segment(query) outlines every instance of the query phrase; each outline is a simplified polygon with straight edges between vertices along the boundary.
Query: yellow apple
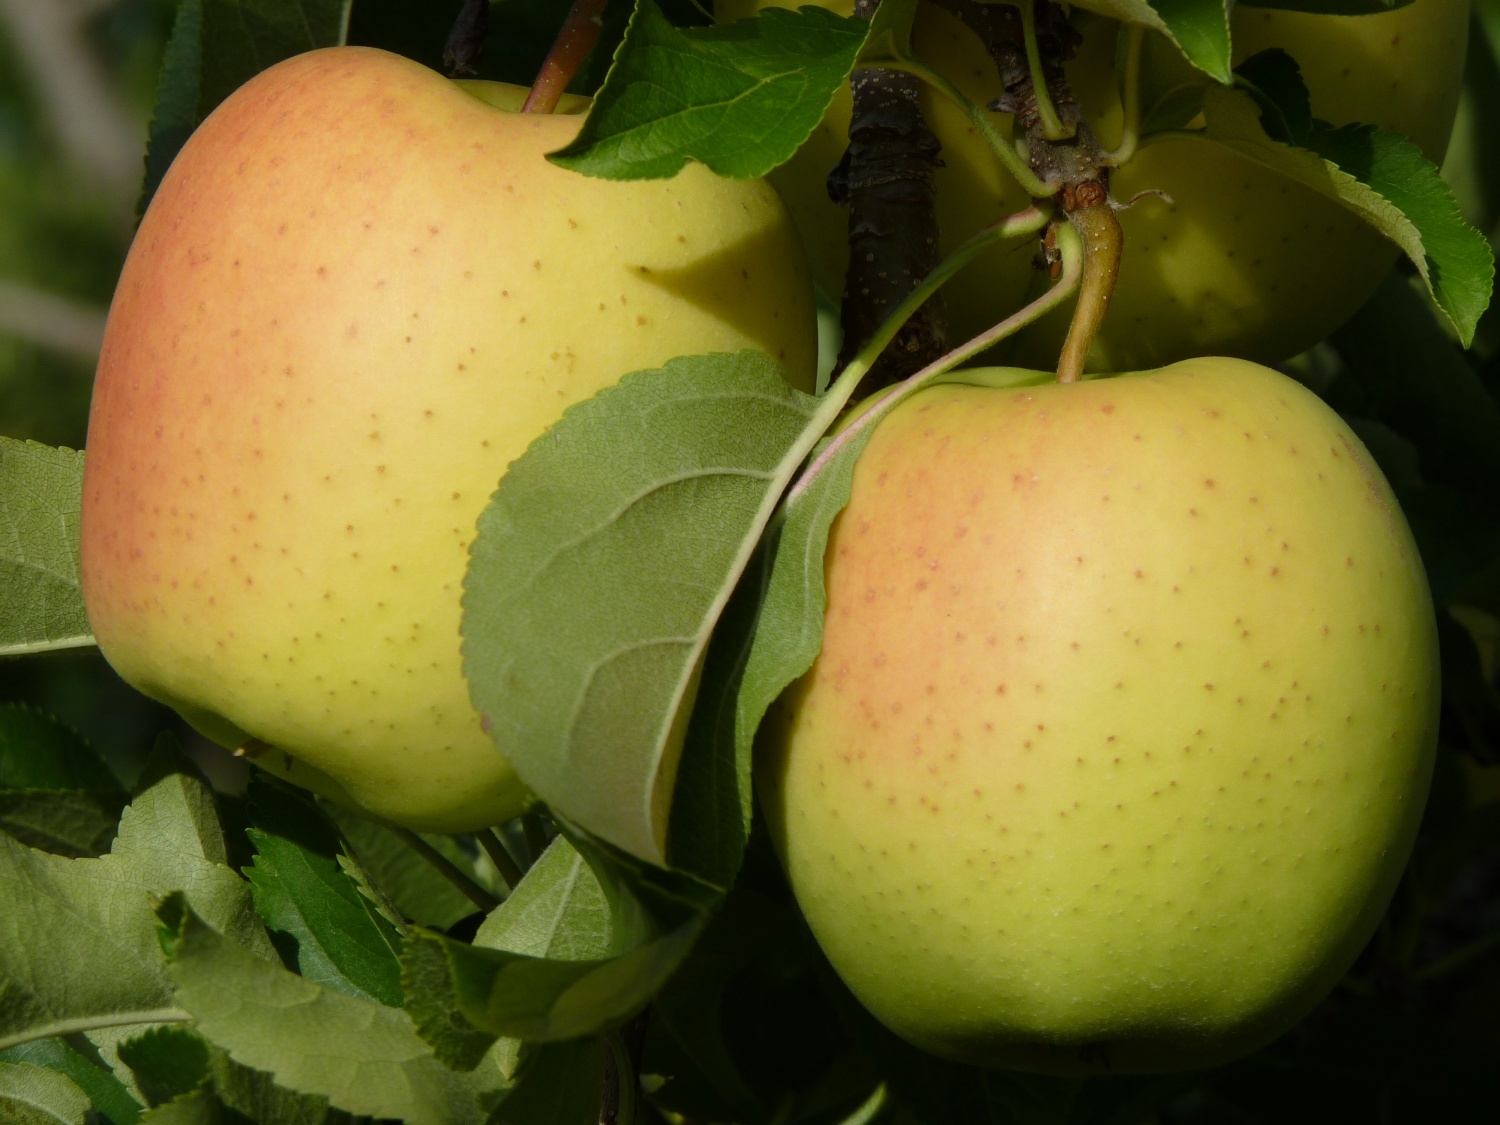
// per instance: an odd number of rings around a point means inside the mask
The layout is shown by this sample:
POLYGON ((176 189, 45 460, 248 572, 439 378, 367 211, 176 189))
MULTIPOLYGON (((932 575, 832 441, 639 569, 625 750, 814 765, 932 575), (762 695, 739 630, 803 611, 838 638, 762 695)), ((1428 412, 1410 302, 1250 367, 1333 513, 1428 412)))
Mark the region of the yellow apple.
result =
POLYGON ((673 180, 620 184, 576 176, 543 159, 575 136, 581 116, 516 114, 523 89, 450 81, 397 55, 345 47, 302 55, 265 71, 224 103, 190 139, 162 184, 133 243, 109 316, 91 414, 82 519, 82 582, 98 645, 123 677, 225 745, 269 744, 261 764, 385 820, 426 830, 460 831, 498 822, 518 813, 524 790, 473 711, 460 667, 460 591, 476 520, 507 466, 571 404, 633 372, 684 354, 755 348, 777 357, 800 387, 811 388, 817 343, 813 302, 804 257, 775 192, 761 181, 727 181, 694 164, 673 180))
MULTIPOLYGON (((1113 176, 1112 191, 1122 201, 1148 190, 1164 191, 1174 202, 1150 195, 1119 215, 1126 239, 1118 289, 1091 356, 1091 370, 1122 370, 1155 366, 1202 353, 1234 354, 1266 362, 1280 361, 1322 339, 1366 300, 1397 255, 1395 247, 1344 208, 1239 155, 1201 139, 1183 138, 1149 144, 1113 176)), ((1375 15, 1344 17, 1237 7, 1233 17, 1234 63, 1277 45, 1299 60, 1316 115, 1337 124, 1360 121, 1407 135, 1440 164, 1458 105, 1468 25, 1469 0, 1417 0, 1408 6, 1375 15)), ((1027 196, 996 164, 973 128, 948 102, 927 90, 922 105, 944 149, 935 182, 942 249, 947 253, 985 223, 1025 207, 1027 196)), ((851 103, 845 90, 792 161, 771 174, 808 246, 816 283, 835 298, 841 291, 847 259, 847 212, 828 200, 823 181, 845 148, 851 103)), ((1034 282, 1034 244, 999 248, 969 267, 945 288, 954 340, 968 339, 1020 306, 1034 282)), ((1118 143, 1122 118, 1115 69, 1117 24, 1080 12, 1083 48, 1066 70, 1084 115, 1106 147, 1118 143)), ((977 104, 988 104, 1001 92, 993 65, 972 33, 944 11, 928 3, 920 9, 913 40, 918 56, 938 67, 977 104)), ((1010 353, 1021 363, 1054 366, 1071 311, 1064 308, 1028 333, 1010 353)), ((1146 61, 1183 79, 1206 81, 1159 39, 1146 61)), ((765 6, 797 7, 797 0, 719 0, 721 19, 739 18, 765 6)), ((822 5, 847 15, 853 0, 825 0, 822 5)), ((1003 134, 1012 132, 1010 117, 994 115, 1003 134)))
POLYGON ((757 758, 757 789, 798 901, 831 963, 861 1001, 894 1031, 928 1051, 974 1063, 1063 1073, 1173 1070, 1214 1064, 1254 1048, 1288 1028, 1344 973, 1379 919, 1404 865, 1424 803, 1436 740, 1437 674, 1434 614, 1415 545, 1385 481, 1353 433, 1311 393, 1277 373, 1237 359, 1189 360, 1153 373, 1022 390, 947 385, 919 392, 879 423, 856 468, 850 501, 833 526, 826 553, 827 610, 821 655, 768 716, 757 758))

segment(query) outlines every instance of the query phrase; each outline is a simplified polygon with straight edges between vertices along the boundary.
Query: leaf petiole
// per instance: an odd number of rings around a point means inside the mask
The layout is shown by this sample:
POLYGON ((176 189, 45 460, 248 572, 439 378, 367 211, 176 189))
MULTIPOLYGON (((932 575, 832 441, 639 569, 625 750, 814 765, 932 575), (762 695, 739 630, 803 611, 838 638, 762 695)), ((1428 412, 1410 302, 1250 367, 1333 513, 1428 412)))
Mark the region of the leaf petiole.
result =
POLYGON ((1062 276, 1050 290, 1014 314, 962 345, 894 387, 876 404, 847 427, 821 450, 787 494, 784 502, 789 505, 809 486, 821 470, 840 450, 912 393, 1054 309, 1078 289, 1084 273, 1085 254, 1081 239, 1071 226, 1059 226, 1057 234, 1058 248, 1062 261, 1062 276))

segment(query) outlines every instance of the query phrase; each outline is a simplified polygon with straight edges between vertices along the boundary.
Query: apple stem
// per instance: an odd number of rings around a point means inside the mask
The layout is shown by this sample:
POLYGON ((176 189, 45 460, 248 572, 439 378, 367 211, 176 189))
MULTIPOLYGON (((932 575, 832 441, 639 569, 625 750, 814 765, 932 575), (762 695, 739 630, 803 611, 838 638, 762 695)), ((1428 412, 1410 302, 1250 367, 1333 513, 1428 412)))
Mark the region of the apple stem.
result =
POLYGON ((580 70, 599 39, 602 28, 602 16, 608 0, 575 0, 561 29, 522 107, 521 113, 550 113, 554 111, 567 87, 580 70))
POLYGON ((1107 311, 1118 276, 1123 245, 1123 233, 1115 213, 1115 206, 1102 182, 1091 181, 1063 190, 1063 206, 1070 225, 1082 243, 1082 277, 1077 305, 1059 360, 1057 379, 1059 383, 1077 382, 1082 376, 1089 350, 1107 311))
POLYGON ((1064 122, 1060 117, 1050 96, 1048 78, 1045 71, 1037 38, 1035 0, 1022 0, 1020 7, 1025 51, 1030 74, 1036 112, 1045 138, 1053 142, 1070 140, 1076 135, 1077 122, 1064 122))
POLYGON ((489 858, 509 890, 513 893, 523 877, 523 873, 503 842, 493 830, 485 829, 474 834, 477 841, 489 858))
POLYGON ((390 829, 395 835, 433 867, 478 908, 488 913, 499 905, 500 900, 481 887, 449 860, 414 832, 408 829, 394 826, 390 829))

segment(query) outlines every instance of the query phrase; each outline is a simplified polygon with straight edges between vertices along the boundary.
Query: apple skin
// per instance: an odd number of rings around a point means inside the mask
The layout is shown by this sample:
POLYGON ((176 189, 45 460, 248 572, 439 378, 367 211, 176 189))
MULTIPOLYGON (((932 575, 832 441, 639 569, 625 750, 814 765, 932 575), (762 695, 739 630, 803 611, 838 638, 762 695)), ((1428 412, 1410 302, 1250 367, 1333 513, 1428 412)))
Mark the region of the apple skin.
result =
POLYGON ((631 373, 681 355, 755 347, 778 358, 796 384, 811 390, 816 356, 815 310, 804 256, 775 192, 763 182, 725 180, 694 164, 673 180, 617 184, 566 172, 543 159, 575 136, 581 116, 515 114, 525 91, 491 84, 455 84, 417 64, 377 50, 338 48, 305 54, 267 70, 226 101, 195 133, 170 169, 137 233, 110 311, 91 413, 82 515, 82 588, 98 644, 119 674, 228 747, 254 738, 275 748, 260 764, 380 819, 424 830, 455 832, 501 822, 520 811, 526 792, 473 711, 460 665, 460 592, 477 518, 508 465, 572 404, 631 373))
POLYGON ((856 468, 850 502, 834 523, 826 554, 827 611, 821 656, 769 714, 757 752, 756 788, 800 906, 833 967, 876 1017, 917 1046, 963 1062, 1058 1073, 1166 1071, 1211 1065, 1250 1051, 1287 1029, 1338 981, 1372 932, 1402 872, 1425 801, 1437 735, 1437 648, 1433 610, 1415 545, 1388 486, 1354 434, 1310 392, 1275 372, 1233 358, 1190 360, 1153 373, 1023 390, 947 385, 920 391, 879 423, 856 468))
MULTIPOLYGON (((1324 338, 1367 300, 1398 254, 1395 246, 1341 206, 1233 152, 1205 140, 1171 139, 1146 145, 1111 179, 1113 195, 1124 202, 1147 190, 1165 191, 1173 203, 1150 195, 1119 215, 1126 242, 1118 289, 1090 356, 1089 370, 1114 371, 1154 367, 1194 355, 1225 354, 1276 363, 1324 338)), ((1338 124, 1361 120, 1407 135, 1440 165, 1456 113, 1468 32, 1469 0, 1417 0, 1408 6, 1376 15, 1341 17, 1238 7, 1233 16, 1234 64, 1270 46, 1283 46, 1300 62, 1316 116, 1338 124)), ((943 98, 924 89, 921 104, 944 149, 934 180, 941 249, 947 254, 983 225, 1025 207, 1030 199, 998 165, 966 119, 943 98)), ((816 284, 835 300, 841 292, 847 261, 847 210, 828 201, 824 180, 846 147, 851 99, 844 89, 799 153, 771 175, 807 244, 816 284)), ((964 270, 944 288, 953 340, 968 339, 1020 306, 1040 279, 1033 265, 1037 247, 1029 241, 994 249, 964 270)), ((1108 148, 1119 141, 1122 115, 1115 72, 1116 24, 1087 12, 1077 14, 1085 45, 1066 71, 1085 118, 1108 148)), ((920 9, 913 37, 917 56, 934 64, 976 104, 987 104, 1002 92, 992 64, 975 36, 953 17, 929 3, 920 9)), ((1022 366, 1054 367, 1071 314, 1070 306, 1048 317, 1002 354, 1022 366)), ((1206 81, 1161 37, 1151 36, 1148 63, 1187 81, 1206 81)), ((797 7, 797 0, 718 0, 720 19, 740 18, 766 6, 797 7)), ((849 15, 853 0, 827 0, 821 6, 849 15)), ((994 114, 1002 133, 1012 133, 1011 117, 994 114)))

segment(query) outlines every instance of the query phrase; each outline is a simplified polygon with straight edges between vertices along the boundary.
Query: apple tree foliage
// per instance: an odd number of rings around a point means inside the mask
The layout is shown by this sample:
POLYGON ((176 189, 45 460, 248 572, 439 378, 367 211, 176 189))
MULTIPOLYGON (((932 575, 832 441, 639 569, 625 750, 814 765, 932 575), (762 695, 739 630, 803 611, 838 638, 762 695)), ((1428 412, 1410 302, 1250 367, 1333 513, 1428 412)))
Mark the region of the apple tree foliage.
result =
MULTIPOLYGON (((826 435, 855 386, 847 376, 816 398, 789 391, 764 355, 683 357, 578 404, 506 474, 482 520, 466 585, 466 674, 498 741, 543 803, 522 819, 475 837, 425 837, 373 823, 256 773, 246 785, 212 784, 170 731, 151 739, 142 724, 171 723, 92 677, 81 700, 19 671, 92 643, 78 588, 77 541, 82 454, 57 445, 80 431, 78 395, 33 408, 42 383, 9 351, 0 450, 0 642, 8 701, 0 705, 0 1120, 26 1122, 355 1122, 558 1125, 609 1122, 952 1123, 1335 1120, 1483 1120, 1500 1099, 1500 675, 1500 334, 1488 310, 1493 264, 1484 234, 1500 231, 1500 1, 1476 3, 1463 111, 1444 179, 1400 136, 1313 120, 1295 59, 1268 52, 1231 71, 1228 8, 1221 0, 1082 0, 1080 6, 1165 36, 1205 78, 1155 111, 1329 196, 1386 234, 1407 255, 1366 306, 1322 344, 1283 366, 1342 413, 1382 464, 1415 531, 1438 605, 1444 657, 1440 768, 1417 851, 1386 923, 1346 982, 1296 1032, 1249 1059, 1210 1074, 1069 1080, 979 1070, 931 1058, 896 1039, 860 1008, 823 963, 758 829, 748 776, 754 733, 767 706, 817 655, 823 606, 822 549, 868 428, 826 435), (136 756, 100 755, 75 723, 139 744, 136 756), (725 501, 706 509, 687 482, 707 479, 725 501)), ((596 110, 558 164, 603 179, 668 178, 691 159, 729 176, 761 176, 791 156, 854 67, 907 59, 912 0, 885 0, 871 24, 805 8, 718 28, 693 3, 616 0, 575 87, 597 91, 596 110)), ((343 41, 382 46, 438 67, 459 0, 180 0, 160 6, 160 62, 140 206, 190 131, 229 92, 274 61, 343 41)), ((23 237, 0 230, 0 269, 102 301, 123 247, 106 222, 25 186, 1 149, 0 196, 32 221, 23 237)), ((481 75, 529 83, 570 5, 560 0, 506 0, 493 6, 481 75)), ((1266 0, 1261 6, 1355 15, 1400 5, 1398 0, 1266 0)))

